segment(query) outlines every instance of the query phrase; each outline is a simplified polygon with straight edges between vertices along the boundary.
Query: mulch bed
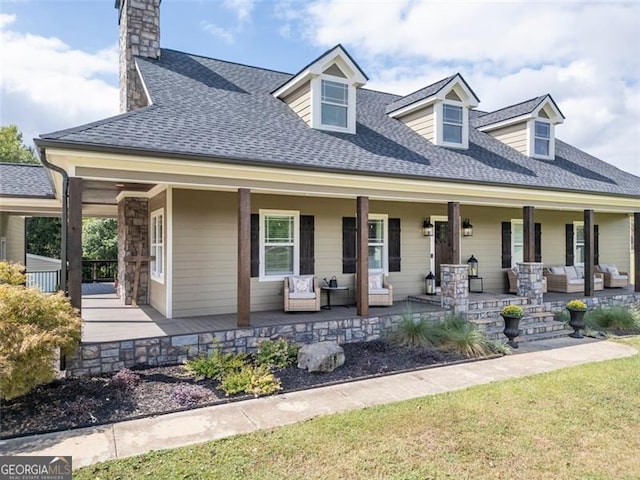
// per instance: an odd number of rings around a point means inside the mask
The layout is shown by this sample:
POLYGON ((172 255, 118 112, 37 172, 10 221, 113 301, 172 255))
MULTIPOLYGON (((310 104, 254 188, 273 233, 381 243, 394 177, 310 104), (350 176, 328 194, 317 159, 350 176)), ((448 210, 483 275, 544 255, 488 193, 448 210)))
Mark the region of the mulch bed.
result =
MULTIPOLYGON (((134 388, 115 387, 108 376, 57 380, 50 384, 38 387, 28 394, 10 401, 5 401, 0 407, 0 438, 9 438, 18 436, 90 426, 249 398, 246 394, 228 397, 209 380, 196 381, 182 366, 166 366, 134 370, 142 379, 134 388), (187 406, 179 404, 174 393, 178 386, 197 385, 205 388, 202 398, 187 406)), ((293 366, 274 372, 282 383, 282 393, 387 374, 400 371, 467 360, 464 356, 428 348, 414 349, 394 346, 379 340, 371 342, 344 344, 345 364, 331 373, 318 374, 310 373, 293 366)))

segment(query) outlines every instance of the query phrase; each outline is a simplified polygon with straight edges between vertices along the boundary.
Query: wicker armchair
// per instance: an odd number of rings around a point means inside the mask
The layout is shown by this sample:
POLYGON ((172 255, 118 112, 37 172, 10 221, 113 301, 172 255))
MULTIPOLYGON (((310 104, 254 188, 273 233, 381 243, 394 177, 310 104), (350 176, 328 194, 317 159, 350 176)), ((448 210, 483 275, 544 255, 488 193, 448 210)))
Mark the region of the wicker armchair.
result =
POLYGON ((284 312, 301 311, 320 311, 320 290, 317 279, 313 276, 301 276, 297 277, 285 277, 284 282, 284 312), (302 279, 307 281, 312 288, 296 292, 294 288, 296 279, 302 279))
POLYGON ((603 275, 604 279, 604 288, 623 288, 628 286, 629 277, 627 272, 619 272, 617 268, 614 264, 600 264, 595 266, 595 271, 603 275))
POLYGON ((379 274, 369 273, 369 287, 368 302, 370 306, 389 306, 393 305, 393 286, 388 283, 388 277, 379 272, 379 274))

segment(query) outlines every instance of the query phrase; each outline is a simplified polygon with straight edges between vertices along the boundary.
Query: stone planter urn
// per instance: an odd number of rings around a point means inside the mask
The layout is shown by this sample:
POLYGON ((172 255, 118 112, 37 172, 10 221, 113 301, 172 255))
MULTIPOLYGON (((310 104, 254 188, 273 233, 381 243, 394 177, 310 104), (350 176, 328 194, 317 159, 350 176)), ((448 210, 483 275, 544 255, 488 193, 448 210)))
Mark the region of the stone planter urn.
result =
POLYGON ((503 308, 500 314, 504 320, 505 326, 503 332, 508 340, 507 344, 512 348, 517 349, 518 345, 514 340, 519 334, 519 324, 525 310, 519 305, 511 304, 503 308))
POLYGON ((577 300, 573 300, 568 303, 566 307, 569 312, 570 316, 569 324, 571 328, 575 331, 569 334, 570 337, 579 339, 583 338, 583 334, 579 331, 585 328, 584 314, 585 315, 587 308, 585 303, 581 301, 577 300))
POLYGON ((512 348, 517 349, 519 345, 514 340, 519 334, 519 325, 521 317, 519 316, 512 316, 501 314, 503 318, 505 325, 503 332, 508 340, 507 344, 512 348))

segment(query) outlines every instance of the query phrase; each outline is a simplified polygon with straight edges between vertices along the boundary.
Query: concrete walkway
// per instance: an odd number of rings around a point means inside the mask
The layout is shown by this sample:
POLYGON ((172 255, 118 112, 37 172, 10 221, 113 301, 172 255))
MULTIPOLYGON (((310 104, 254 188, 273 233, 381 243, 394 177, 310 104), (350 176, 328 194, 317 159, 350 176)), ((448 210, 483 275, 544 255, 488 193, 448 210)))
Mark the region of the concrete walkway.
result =
POLYGON ((313 417, 399 401, 465 388, 470 386, 546 372, 581 364, 631 356, 638 353, 634 348, 610 341, 595 341, 562 338, 524 344, 517 353, 495 359, 423 370, 274 396, 261 398, 102 426, 0 441, 0 454, 5 455, 72 455, 75 468, 103 461, 136 455, 155 450, 173 448, 299 422, 313 417))

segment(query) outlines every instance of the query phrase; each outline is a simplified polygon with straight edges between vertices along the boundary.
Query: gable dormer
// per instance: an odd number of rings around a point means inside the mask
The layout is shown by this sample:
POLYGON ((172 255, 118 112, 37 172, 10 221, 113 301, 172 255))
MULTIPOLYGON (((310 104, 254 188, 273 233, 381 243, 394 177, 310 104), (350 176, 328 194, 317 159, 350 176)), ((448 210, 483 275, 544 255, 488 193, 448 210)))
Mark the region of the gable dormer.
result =
POLYGON ((436 145, 450 148, 467 149, 469 136, 469 110, 479 105, 479 99, 459 73, 426 87, 402 98, 388 105, 385 111, 388 115, 399 120, 417 133, 436 145))
POLYGON ((548 94, 477 117, 476 126, 479 130, 485 132, 527 156, 538 159, 551 160, 555 158, 555 125, 562 123, 565 118, 552 97, 548 94))
POLYGON ((349 133, 356 133, 356 89, 366 84, 368 78, 342 46, 338 45, 323 54, 271 93, 276 97, 282 100, 311 127, 316 129, 349 133))

